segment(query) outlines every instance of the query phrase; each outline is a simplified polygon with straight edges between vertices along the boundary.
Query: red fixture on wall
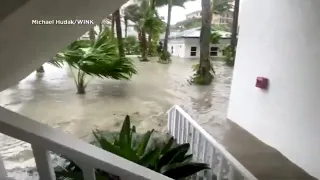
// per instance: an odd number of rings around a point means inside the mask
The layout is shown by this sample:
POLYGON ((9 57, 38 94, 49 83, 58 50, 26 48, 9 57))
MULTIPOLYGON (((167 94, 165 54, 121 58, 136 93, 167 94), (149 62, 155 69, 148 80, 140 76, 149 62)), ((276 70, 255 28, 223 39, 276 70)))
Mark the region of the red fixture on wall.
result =
POLYGON ((264 89, 264 90, 268 89, 269 81, 266 77, 257 77, 256 80, 256 87, 261 88, 259 89, 264 89))

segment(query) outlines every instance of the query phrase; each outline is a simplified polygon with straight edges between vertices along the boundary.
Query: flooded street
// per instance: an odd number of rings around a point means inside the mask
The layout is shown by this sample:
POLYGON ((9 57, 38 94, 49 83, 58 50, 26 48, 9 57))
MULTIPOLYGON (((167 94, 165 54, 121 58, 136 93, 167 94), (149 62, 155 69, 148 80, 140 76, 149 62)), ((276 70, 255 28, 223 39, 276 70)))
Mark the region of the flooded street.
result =
MULTIPOLYGON (((174 59, 171 64, 166 65, 155 62, 143 62, 135 61, 138 72, 130 81, 121 81, 93 78, 87 88, 87 92, 84 96, 76 94, 76 88, 71 73, 68 68, 62 69, 57 68, 50 65, 43 65, 46 71, 42 77, 36 75, 36 73, 32 73, 18 84, 0 93, 0 105, 6 108, 45 124, 55 128, 59 128, 65 132, 73 134, 78 137, 86 140, 90 138, 92 130, 97 128, 101 130, 112 131, 119 129, 126 114, 131 115, 132 123, 137 126, 137 131, 144 131, 154 129, 161 132, 165 132, 167 125, 165 113, 169 108, 175 104, 179 105, 184 109, 210 133, 217 139, 221 138, 228 127, 225 121, 232 73, 232 69, 224 65, 224 62, 215 62, 216 80, 209 86, 200 86, 190 85, 187 81, 192 74, 192 65, 196 64, 198 60, 174 59)), ((0 153, 3 158, 5 164, 11 175, 18 179, 26 179, 26 177, 20 178, 16 172, 21 171, 25 172, 25 167, 33 166, 34 161, 29 144, 10 138, 1 134, 0 137, 0 153)))

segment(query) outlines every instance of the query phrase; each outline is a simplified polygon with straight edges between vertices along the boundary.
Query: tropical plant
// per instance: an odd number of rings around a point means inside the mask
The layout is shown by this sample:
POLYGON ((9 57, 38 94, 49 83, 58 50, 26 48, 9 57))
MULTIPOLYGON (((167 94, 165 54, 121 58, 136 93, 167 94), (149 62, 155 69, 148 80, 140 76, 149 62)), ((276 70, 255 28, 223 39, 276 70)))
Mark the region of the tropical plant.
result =
POLYGON ((100 23, 98 32, 93 29, 89 31, 90 40, 77 40, 72 43, 62 52, 57 54, 50 63, 55 65, 61 67, 64 61, 68 64, 71 70, 77 89, 77 94, 85 94, 85 89, 89 82, 85 78, 87 75, 110 78, 119 80, 120 79, 124 79, 129 80, 136 71, 132 62, 132 61, 124 57, 119 57, 118 49, 117 49, 115 40, 109 28, 107 27, 103 29, 100 23), (74 73, 74 69, 78 72, 74 73))
POLYGON ((219 44, 219 42, 221 38, 221 34, 215 31, 213 31, 212 33, 211 31, 211 36, 210 40, 212 41, 209 41, 213 44, 219 44))
POLYGON ((227 45, 223 50, 224 58, 225 61, 228 66, 234 66, 235 59, 234 54, 232 51, 232 49, 231 45, 227 45))
MULTIPOLYGON (((154 143, 152 136, 154 131, 147 131, 143 136, 137 136, 135 126, 131 127, 129 116, 126 116, 121 130, 119 134, 110 139, 104 136, 102 132, 98 131, 93 132, 96 141, 95 144, 103 149, 119 156, 148 168, 165 175, 174 179, 182 179, 190 176, 202 170, 208 169, 208 164, 200 163, 191 162, 192 158, 192 154, 186 154, 189 150, 190 146, 188 143, 180 145, 175 144, 174 140, 172 137, 164 143, 154 143)), ((63 168, 56 172, 57 177, 62 179, 65 178, 75 177, 74 172, 79 173, 80 169, 73 161, 72 163, 72 167, 63 168)), ((96 171, 97 177, 101 177, 105 176, 111 179, 112 175, 105 173, 104 174, 100 171, 96 171)))
POLYGON ((125 8, 124 11, 125 17, 129 20, 135 23, 135 29, 136 29, 138 33, 138 37, 140 45, 140 50, 142 58, 140 59, 143 61, 148 61, 147 57, 148 53, 149 55, 153 55, 156 51, 153 44, 156 44, 159 38, 159 34, 163 31, 164 24, 160 18, 159 17, 155 9, 154 10, 154 5, 155 5, 153 0, 141 0, 139 3, 130 5, 125 8), (148 41, 147 39, 148 36, 148 41))
POLYGON ((202 13, 201 11, 202 17, 202 24, 200 36, 200 61, 195 72, 191 81, 193 83, 203 85, 207 85, 211 83, 214 77, 214 73, 212 73, 212 71, 214 72, 213 67, 210 61, 209 56, 209 52, 211 29, 211 23, 212 15, 210 5, 210 0, 202 0, 202 13))
POLYGON ((124 45, 125 53, 128 55, 136 55, 140 53, 139 44, 139 43, 136 37, 134 36, 129 36, 124 39, 124 45))

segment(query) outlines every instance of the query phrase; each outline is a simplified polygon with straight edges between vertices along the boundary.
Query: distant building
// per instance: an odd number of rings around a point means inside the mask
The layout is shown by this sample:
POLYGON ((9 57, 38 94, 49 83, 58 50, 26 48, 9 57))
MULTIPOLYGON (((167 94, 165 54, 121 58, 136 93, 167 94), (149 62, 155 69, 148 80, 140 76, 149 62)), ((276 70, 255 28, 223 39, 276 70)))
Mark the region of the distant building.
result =
POLYGON ((227 11, 221 14, 213 13, 212 18, 212 24, 215 25, 227 25, 232 23, 233 19, 233 12, 231 11, 227 11))
POLYGON ((186 19, 201 18, 201 10, 197 11, 195 11, 186 15, 186 19))
MULTIPOLYGON (((227 25, 231 23, 232 23, 233 17, 233 12, 231 11, 227 11, 221 14, 215 13, 212 14, 212 24, 215 25, 227 25)), ((201 18, 201 10, 197 11, 195 11, 186 15, 186 20, 193 19, 201 18)))
MULTIPOLYGON (((200 56, 200 28, 193 28, 195 29, 191 29, 180 32, 172 32, 169 37, 168 45, 168 49, 167 49, 171 54, 173 56, 184 58, 199 58, 200 56)), ((222 38, 221 39, 219 43, 220 44, 210 44, 210 52, 209 52, 211 57, 223 57, 224 55, 222 51, 222 47, 224 47, 230 43, 230 41, 231 33, 223 31, 215 31, 220 34, 222 38)), ((163 40, 164 36, 161 36, 160 40, 163 40)))

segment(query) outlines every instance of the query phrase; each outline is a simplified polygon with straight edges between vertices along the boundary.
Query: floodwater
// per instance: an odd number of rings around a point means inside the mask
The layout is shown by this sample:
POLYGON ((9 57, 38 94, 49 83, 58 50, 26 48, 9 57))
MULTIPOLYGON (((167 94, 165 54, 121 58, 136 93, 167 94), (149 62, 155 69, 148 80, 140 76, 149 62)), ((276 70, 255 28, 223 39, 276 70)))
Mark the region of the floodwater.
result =
MULTIPOLYGON (((86 140, 90 138, 93 129, 97 129, 110 131, 119 129, 126 114, 131 115, 132 123, 137 126, 137 130, 141 132, 152 129, 162 132, 166 132, 166 111, 172 106, 176 104, 184 109, 210 133, 217 139, 222 138, 227 128, 226 115, 232 73, 232 69, 226 66, 220 61, 215 62, 216 78, 213 84, 208 86, 201 86, 189 85, 188 80, 192 74, 192 65, 196 64, 197 60, 180 59, 175 58, 171 64, 160 64, 154 61, 144 62, 135 61, 138 72, 130 81, 121 81, 93 78, 87 88, 85 96, 76 94, 76 88, 69 68, 60 69, 47 64, 43 65, 46 71, 42 76, 37 76, 35 72, 31 74, 16 85, 0 93, 0 105, 6 108, 48 125, 86 140)), ((27 175, 28 167, 34 167, 34 161, 31 149, 29 144, 16 140, 4 135, 0 134, 0 153, 2 157, 10 175, 17 179, 28 179, 27 175)))

